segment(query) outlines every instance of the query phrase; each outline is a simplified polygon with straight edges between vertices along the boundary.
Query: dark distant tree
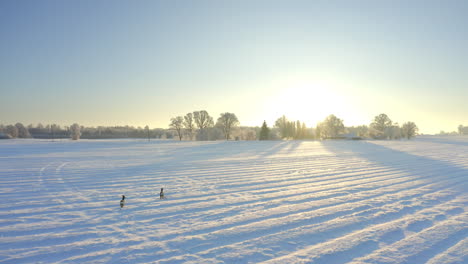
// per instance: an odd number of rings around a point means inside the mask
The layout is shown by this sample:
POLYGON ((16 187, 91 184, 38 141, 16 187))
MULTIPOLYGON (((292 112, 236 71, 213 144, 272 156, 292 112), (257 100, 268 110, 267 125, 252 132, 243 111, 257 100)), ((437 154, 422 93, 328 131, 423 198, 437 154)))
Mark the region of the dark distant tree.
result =
POLYGON ((155 129, 154 132, 155 137, 161 139, 165 134, 165 130, 163 129, 157 128, 159 129, 155 129))
POLYGON ((193 134, 195 129, 195 125, 192 113, 187 113, 184 117, 184 121, 183 123, 185 130, 189 134, 190 140, 193 140, 193 134))
POLYGON ((418 128, 414 122, 407 122, 403 124, 401 128, 401 132, 402 136, 408 139, 409 139, 415 136, 418 130, 418 128))
POLYGON ((49 133, 51 136, 53 141, 55 138, 56 133, 60 131, 60 126, 56 124, 53 124, 49 126, 49 133))
POLYGON ((17 138, 18 136, 18 129, 17 127, 12 125, 7 125, 9 126, 6 126, 5 130, 6 134, 13 138, 17 138))
POLYGON ((172 131, 167 131, 166 129, 164 137, 165 135, 166 139, 170 139, 174 138, 174 135, 172 131))
POLYGON ((217 121, 217 125, 222 129, 226 140, 229 140, 231 132, 233 127, 237 126, 239 123, 238 119, 234 113, 225 112, 225 113, 220 114, 220 116, 217 121))
POLYGON ((264 121, 261 128, 260 133, 259 140, 268 140, 269 138, 270 129, 268 127, 266 123, 266 121, 264 121))
POLYGON ((74 140, 79 140, 81 135, 81 128, 79 124, 75 123, 74 124, 70 126, 70 131, 71 139, 74 140))
POLYGON ((280 135, 282 139, 287 138, 289 135, 289 122, 287 118, 286 118, 284 114, 283 116, 277 119, 275 123, 275 127, 276 127, 279 129, 280 135))
POLYGON ((323 138, 336 138, 339 134, 344 132, 344 126, 343 121, 332 114, 327 117, 323 122, 319 124, 320 130, 320 137, 323 138))
POLYGON ((150 140, 150 130, 148 125, 145 126, 145 130, 147 134, 148 143, 150 140))
POLYGON ((463 125, 459 125, 458 128, 458 133, 461 135, 463 135, 463 131, 464 127, 463 125))
POLYGON ((18 136, 16 137, 23 138, 30 138, 31 136, 27 128, 21 123, 16 123, 15 126, 18 130, 18 136))
POLYGON ((38 123, 36 127, 36 128, 41 130, 45 128, 44 127, 42 123, 38 123))
POLYGON ((370 126, 375 134, 374 137, 381 138, 386 138, 389 136, 385 133, 386 131, 386 129, 392 126, 392 122, 389 117, 385 114, 381 114, 377 116, 376 116, 370 126))
POLYGON ((182 116, 178 116, 174 118, 171 118, 171 121, 169 125, 171 129, 173 129, 176 131, 180 141, 181 141, 182 137, 182 133, 183 123, 184 120, 182 116))

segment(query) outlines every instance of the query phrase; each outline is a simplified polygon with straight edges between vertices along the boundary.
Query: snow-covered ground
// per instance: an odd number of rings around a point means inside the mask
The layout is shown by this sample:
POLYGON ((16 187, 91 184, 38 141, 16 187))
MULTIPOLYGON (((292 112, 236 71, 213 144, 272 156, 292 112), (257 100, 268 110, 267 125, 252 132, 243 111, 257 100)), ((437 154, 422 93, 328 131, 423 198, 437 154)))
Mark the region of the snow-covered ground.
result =
POLYGON ((121 140, 89 140, 55 142, 35 140, 0 140, 0 263, 301 263, 432 263, 468 263, 468 137, 422 137, 411 141, 342 141, 196 142, 121 140), (120 210, 119 202, 122 193, 128 198, 125 206, 120 210), (165 189, 167 199, 159 200, 160 187, 165 189))

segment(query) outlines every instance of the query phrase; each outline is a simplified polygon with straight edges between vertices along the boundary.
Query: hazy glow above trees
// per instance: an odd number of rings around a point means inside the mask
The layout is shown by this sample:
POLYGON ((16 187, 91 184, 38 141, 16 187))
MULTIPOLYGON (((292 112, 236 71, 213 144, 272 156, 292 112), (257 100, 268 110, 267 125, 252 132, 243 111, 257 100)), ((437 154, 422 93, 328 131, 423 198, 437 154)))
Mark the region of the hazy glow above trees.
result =
POLYGON ((342 118, 347 126, 368 124, 377 113, 386 113, 397 120, 417 122, 421 133, 436 133, 441 130, 455 131, 460 124, 468 124, 467 91, 468 46, 467 21, 468 5, 465 1, 269 1, 267 6, 263 1, 202 1, 181 4, 176 1, 126 1, 111 5, 104 1, 46 1, 0 1, 0 34, 5 41, 0 42, 0 88, 2 92, 0 99, 0 118, 4 124, 22 123, 26 125, 41 123, 65 125, 75 122, 86 126, 113 125, 145 126, 167 128, 167 120, 172 116, 198 109, 207 109, 214 117, 226 111, 236 113, 242 125, 261 126, 263 119, 270 123, 283 114, 313 126, 332 113, 342 118), (71 102, 81 102, 79 111, 69 107, 71 102))
POLYGON ((310 81, 312 82, 299 82, 286 85, 284 89, 280 89, 269 99, 270 101, 266 103, 266 112, 271 113, 268 120, 272 119, 274 120, 283 114, 292 120, 299 120, 306 123, 308 126, 313 127, 320 121, 330 114, 335 113, 341 115, 346 112, 347 103, 342 96, 331 85, 323 83, 310 81))

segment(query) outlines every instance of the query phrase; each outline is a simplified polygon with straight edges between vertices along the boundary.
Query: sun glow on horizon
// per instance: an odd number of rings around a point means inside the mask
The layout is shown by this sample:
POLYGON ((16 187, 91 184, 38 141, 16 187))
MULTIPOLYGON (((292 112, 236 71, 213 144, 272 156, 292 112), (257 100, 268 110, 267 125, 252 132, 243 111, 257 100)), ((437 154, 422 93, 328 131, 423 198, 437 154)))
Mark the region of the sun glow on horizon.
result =
POLYGON ((284 114, 290 121, 298 121, 305 122, 308 127, 315 127, 317 123, 323 121, 329 114, 334 114, 341 118, 340 116, 348 111, 345 99, 332 85, 319 82, 299 82, 284 86, 271 96, 265 104, 264 111, 269 120, 273 120, 273 122, 284 114))

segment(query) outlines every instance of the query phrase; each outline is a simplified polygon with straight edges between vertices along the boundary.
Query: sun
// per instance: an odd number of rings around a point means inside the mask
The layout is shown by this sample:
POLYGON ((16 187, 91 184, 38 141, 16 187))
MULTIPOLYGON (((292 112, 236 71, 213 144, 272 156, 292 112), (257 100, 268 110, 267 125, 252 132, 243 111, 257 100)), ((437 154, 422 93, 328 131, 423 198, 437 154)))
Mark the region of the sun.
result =
POLYGON ((292 84, 286 85, 281 89, 278 89, 269 99, 265 107, 271 120, 275 120, 284 114, 289 120, 294 121, 298 120, 302 122, 305 122, 308 127, 314 126, 330 114, 343 112, 345 103, 341 95, 330 85, 317 82, 297 82, 292 84))

